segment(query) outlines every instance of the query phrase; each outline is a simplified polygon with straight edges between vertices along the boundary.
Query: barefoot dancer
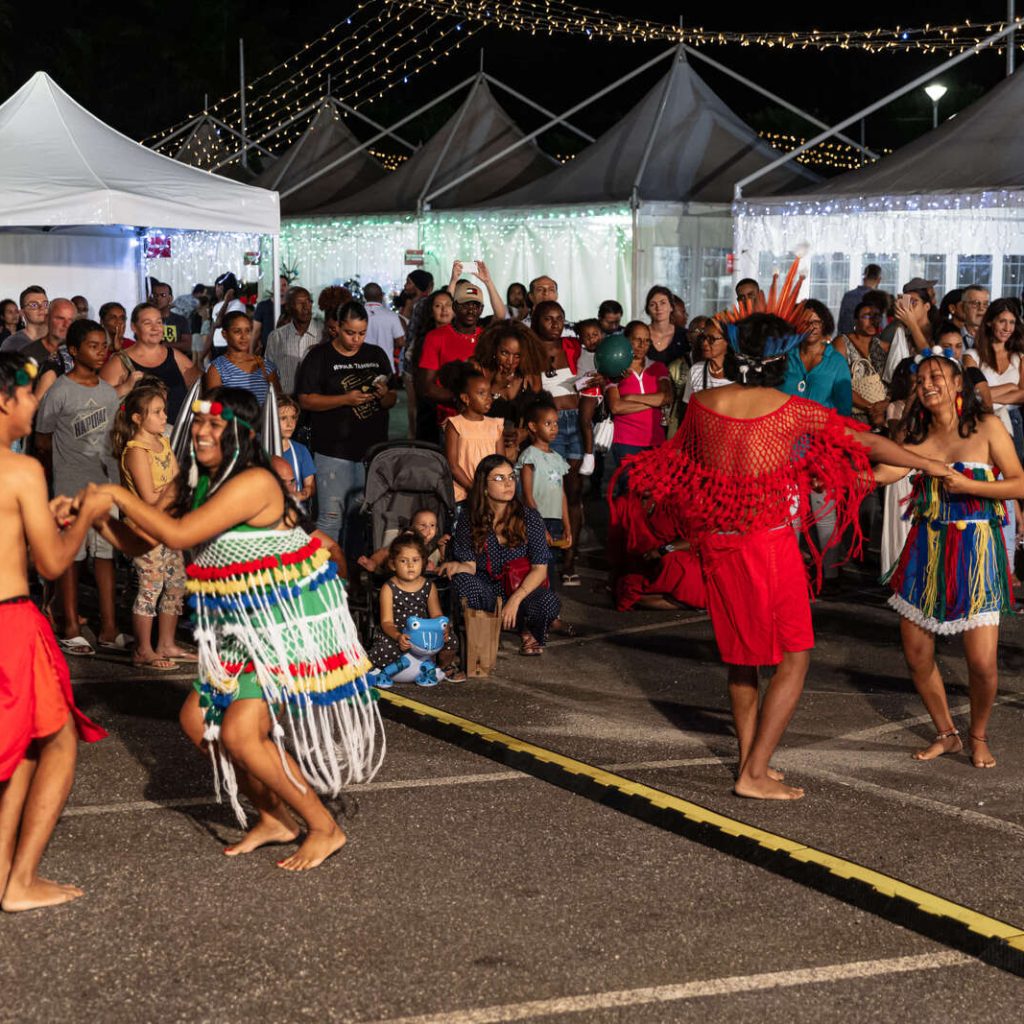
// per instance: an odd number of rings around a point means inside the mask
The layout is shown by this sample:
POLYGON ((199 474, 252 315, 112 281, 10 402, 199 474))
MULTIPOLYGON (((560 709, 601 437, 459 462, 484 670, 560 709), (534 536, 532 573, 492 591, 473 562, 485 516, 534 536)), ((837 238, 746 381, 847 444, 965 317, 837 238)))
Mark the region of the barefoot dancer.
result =
MULTIPOLYGON (((951 465, 954 472, 943 481, 916 476, 907 513, 914 523, 889 583, 894 592, 888 602, 899 614, 904 653, 914 683, 934 723, 938 735, 928 747, 913 754, 916 760, 929 760, 964 749, 951 716, 941 675, 935 660, 935 636, 962 633, 969 678, 971 759, 976 768, 992 768, 996 763, 987 743, 987 726, 997 690, 997 650, 1000 613, 1011 609, 1009 567, 1003 532, 1006 501, 1024 496, 1024 474, 1010 435, 997 416, 984 414, 980 401, 951 351, 935 347, 918 356, 916 407, 905 441, 912 450, 951 465)), ((884 484, 902 478, 906 472, 885 466, 876 468, 877 479, 884 484)))
MULTIPOLYGON (((269 842, 292 842, 300 831, 292 810, 306 822, 307 836, 296 853, 278 864, 289 870, 313 869, 345 843, 344 834, 312 789, 337 795, 344 783, 372 778, 384 756, 381 720, 364 677, 371 665, 356 636, 341 585, 322 545, 299 526, 300 514, 272 471, 251 427, 260 412, 254 395, 224 387, 193 407, 192 450, 185 458, 173 518, 120 487, 108 488, 120 508, 136 527, 172 549, 194 549, 188 585, 197 623, 200 677, 179 716, 184 731, 201 749, 207 746, 240 821, 246 820, 236 793, 241 789, 260 813, 257 823, 241 842, 225 849, 228 855, 247 853, 269 842), (284 750, 286 734, 295 758, 284 750)), ((103 527, 130 548, 131 533, 112 520, 103 527)))
POLYGON ((9 912, 28 910, 67 902, 83 895, 82 889, 38 877, 39 864, 72 785, 77 753, 77 735, 91 743, 107 735, 75 708, 67 667, 48 622, 28 599, 26 540, 37 572, 49 580, 56 579, 70 566, 93 520, 109 511, 110 497, 90 490, 75 521, 59 533, 54 515, 66 513, 71 501, 58 499, 48 509, 46 483, 39 461, 10 451, 12 442, 29 434, 37 403, 32 391, 37 364, 16 353, 0 354, 0 548, 6 555, 0 563, 0 634, 5 638, 0 653, 0 907, 9 912))
POLYGON ((785 374, 788 352, 800 342, 800 307, 794 303, 799 287, 793 267, 779 296, 774 282, 769 300, 756 312, 746 303, 729 316, 726 373, 736 383, 694 394, 681 427, 668 444, 626 459, 630 490, 665 504, 700 557, 706 582, 709 612, 722 659, 728 667, 729 694, 739 746, 739 770, 734 789, 736 795, 768 799, 799 799, 804 790, 784 784, 768 763, 796 707, 814 643, 806 573, 791 522, 798 507, 798 522, 820 571, 822 553, 812 545, 814 518, 808 499, 811 489, 823 490, 837 517, 836 539, 851 527, 856 548, 860 541, 857 512, 860 501, 871 488, 869 458, 883 457, 894 463, 947 472, 945 467, 908 453, 886 439, 862 431, 846 419, 816 403, 775 391, 785 374), (777 666, 759 709, 757 666, 777 666))

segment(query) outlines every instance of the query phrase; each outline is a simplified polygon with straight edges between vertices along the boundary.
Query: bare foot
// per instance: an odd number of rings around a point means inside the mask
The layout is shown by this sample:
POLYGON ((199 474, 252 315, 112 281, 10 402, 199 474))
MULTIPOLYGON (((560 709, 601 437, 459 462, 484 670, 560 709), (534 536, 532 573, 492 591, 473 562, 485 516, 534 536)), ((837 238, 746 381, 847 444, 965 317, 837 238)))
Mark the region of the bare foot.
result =
POLYGON ((84 891, 75 886, 61 884, 45 879, 37 878, 27 886, 20 886, 14 882, 9 882, 0 905, 5 912, 19 912, 53 906, 72 901, 84 895, 84 891))
POLYGON ((946 754, 954 754, 963 750, 963 744, 957 732, 946 732, 938 735, 926 749, 915 751, 912 755, 913 759, 919 761, 930 761, 946 754))
POLYGON ((304 841, 293 855, 279 862, 277 866, 290 871, 302 871, 311 869, 316 867, 343 847, 346 841, 346 836, 336 824, 331 832, 310 831, 304 841))
POLYGON ((289 843, 295 840, 301 831, 289 813, 281 810, 282 818, 261 816, 257 823, 238 843, 225 847, 224 852, 229 857, 250 853, 264 845, 282 843, 289 843))
POLYGON ((794 800, 801 799, 805 794, 803 788, 785 785, 780 781, 767 777, 761 780, 755 780, 742 775, 737 781, 733 790, 735 795, 748 798, 774 800, 794 800))
MULTIPOLYGON (((785 776, 782 771, 769 766, 766 771, 768 778, 777 782, 781 782, 784 780, 785 776)), ((743 772, 743 764, 741 763, 737 773, 737 779, 743 772)))
POLYGON ((970 734, 970 738, 972 742, 971 760, 974 768, 994 768, 997 763, 996 759, 992 755, 986 738, 980 737, 970 734))

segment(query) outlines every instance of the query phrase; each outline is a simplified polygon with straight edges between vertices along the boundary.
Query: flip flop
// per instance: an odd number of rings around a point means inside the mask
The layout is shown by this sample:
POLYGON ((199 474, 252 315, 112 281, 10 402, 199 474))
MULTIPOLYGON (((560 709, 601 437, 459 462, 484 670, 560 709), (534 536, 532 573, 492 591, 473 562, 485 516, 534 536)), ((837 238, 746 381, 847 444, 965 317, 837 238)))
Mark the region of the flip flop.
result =
POLYGON ((58 638, 58 643, 62 651, 73 656, 92 656, 96 654, 95 650, 84 636, 79 635, 71 638, 58 638))
POLYGON ((166 658, 158 657, 144 662, 133 658, 132 664, 134 668, 138 669, 162 672, 177 670, 177 662, 166 658))
POLYGON ((159 655, 159 657, 168 659, 176 662, 193 663, 198 663, 198 655, 196 652, 183 648, 181 653, 172 655, 159 655))
POLYGON ((124 633, 119 633, 113 641, 108 641, 98 640, 97 646, 102 649, 109 650, 128 651, 134 644, 134 637, 124 633))
POLYGON ((581 586, 581 580, 578 574, 574 573, 563 573, 561 579, 562 585, 565 587, 576 587, 581 586))

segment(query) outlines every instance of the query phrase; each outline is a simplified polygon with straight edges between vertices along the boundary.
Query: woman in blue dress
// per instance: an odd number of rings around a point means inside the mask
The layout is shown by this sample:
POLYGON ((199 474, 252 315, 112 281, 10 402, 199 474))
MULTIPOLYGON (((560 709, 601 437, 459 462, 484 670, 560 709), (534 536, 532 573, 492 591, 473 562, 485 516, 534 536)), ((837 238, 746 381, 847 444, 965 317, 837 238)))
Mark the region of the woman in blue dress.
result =
MULTIPOLYGON (((917 356, 916 390, 911 399, 916 405, 904 445, 950 466, 953 471, 946 479, 915 477, 906 515, 914 522, 900 559, 886 580, 893 592, 888 602, 899 614, 904 653, 913 681, 936 728, 936 737, 925 749, 914 752, 915 759, 925 761, 963 750, 963 743, 951 717, 942 678, 935 660, 935 635, 962 634, 969 679, 971 760, 976 768, 992 768, 996 763, 988 744, 987 727, 997 689, 997 650, 1000 615, 1012 607, 1009 570, 1003 534, 1006 501, 1024 496, 1024 473, 1009 434, 995 416, 986 413, 951 350, 935 346, 917 356)), ((906 475, 907 470, 878 466, 875 475, 879 483, 889 483, 906 475)))
POLYGON ((260 406, 264 405, 268 391, 272 386, 276 394, 280 395, 280 385, 276 366, 272 361, 263 359, 252 352, 252 342, 253 326, 248 314, 242 311, 233 311, 224 316, 223 331, 228 346, 226 352, 213 360, 204 377, 204 392, 208 393, 221 386, 243 389, 253 394, 260 406))

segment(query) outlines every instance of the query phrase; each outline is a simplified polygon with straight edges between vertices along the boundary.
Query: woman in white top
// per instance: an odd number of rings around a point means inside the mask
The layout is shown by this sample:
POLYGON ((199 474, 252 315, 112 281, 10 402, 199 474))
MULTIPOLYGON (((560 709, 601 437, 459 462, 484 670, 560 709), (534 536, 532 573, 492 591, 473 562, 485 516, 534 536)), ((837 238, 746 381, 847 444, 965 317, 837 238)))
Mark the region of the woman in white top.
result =
POLYGON ((986 310, 975 341, 975 349, 964 354, 965 364, 976 366, 980 369, 989 385, 993 402, 992 409, 1010 433, 1014 433, 1008 406, 1024 403, 1024 383, 1021 354, 1024 349, 1024 327, 1017 315, 1014 301, 1005 298, 993 301, 986 310))
POLYGON ((706 389, 724 386, 733 382, 724 374, 724 361, 728 345, 726 338, 718 321, 711 318, 703 332, 701 342, 701 359, 690 368, 689 375, 682 402, 688 403, 692 394, 706 389))

